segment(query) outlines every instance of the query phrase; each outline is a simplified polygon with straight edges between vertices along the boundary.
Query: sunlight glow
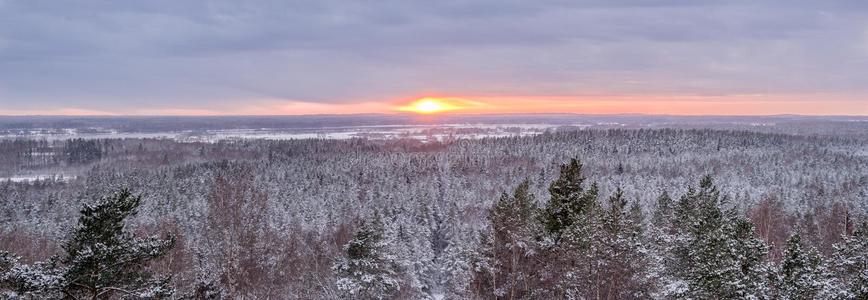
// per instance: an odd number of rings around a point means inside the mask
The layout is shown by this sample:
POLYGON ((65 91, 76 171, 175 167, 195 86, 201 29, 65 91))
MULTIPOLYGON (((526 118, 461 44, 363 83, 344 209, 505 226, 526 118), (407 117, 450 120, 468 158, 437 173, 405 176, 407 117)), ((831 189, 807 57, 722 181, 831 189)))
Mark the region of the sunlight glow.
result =
POLYGON ((422 114, 430 114, 437 113, 459 109, 460 107, 450 103, 444 99, 436 98, 422 98, 413 102, 406 106, 401 107, 397 108, 401 111, 407 111, 414 112, 422 114))

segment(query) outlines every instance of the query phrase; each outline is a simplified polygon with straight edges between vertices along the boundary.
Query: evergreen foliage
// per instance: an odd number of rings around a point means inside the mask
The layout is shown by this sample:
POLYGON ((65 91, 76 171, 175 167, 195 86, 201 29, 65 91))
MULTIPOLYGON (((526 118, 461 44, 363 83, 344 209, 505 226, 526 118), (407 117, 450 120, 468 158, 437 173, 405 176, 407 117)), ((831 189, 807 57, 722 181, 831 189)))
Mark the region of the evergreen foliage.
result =
POLYGON ((836 277, 842 281, 844 292, 852 299, 868 299, 868 222, 863 222, 851 235, 845 236, 843 242, 834 246, 835 252, 833 256, 833 267, 835 271, 836 277))
POLYGON ((674 216, 674 205, 673 200, 667 191, 663 191, 657 198, 654 204, 654 208, 653 213, 651 220, 651 224, 655 227, 663 229, 669 227, 672 223, 674 216))
POLYGON ((652 277, 648 272, 650 260, 643 230, 643 214, 639 205, 626 199, 622 190, 617 189, 605 204, 596 201, 597 190, 593 184, 587 191, 582 188, 581 164, 574 158, 570 163, 561 166, 560 176, 549 188, 551 199, 547 206, 539 211, 540 217, 533 218, 535 205, 528 191, 529 183, 525 181, 517 187, 512 196, 504 194, 494 203, 489 215, 492 233, 482 235, 479 249, 480 257, 476 266, 475 286, 483 298, 521 299, 526 298, 587 298, 636 299, 650 296, 653 290, 652 277))
POLYGON ((779 299, 807 300, 812 299, 823 299, 838 298, 836 294, 838 288, 833 281, 826 267, 825 263, 816 251, 812 249, 804 249, 799 233, 794 233, 788 238, 783 255, 783 259, 773 274, 774 296, 779 299))
POLYGON ((399 270, 393 256, 385 250, 383 225, 378 215, 370 222, 363 222, 345 247, 345 257, 338 260, 333 268, 337 276, 336 286, 347 298, 358 299, 387 299, 400 288, 399 270))
POLYGON ((88 204, 81 210, 78 224, 67 242, 63 246, 64 253, 47 261, 30 265, 15 265, 15 259, 9 259, 9 255, 3 255, 7 271, 2 276, 3 285, 11 288, 16 295, 44 298, 99 299, 121 298, 128 299, 155 299, 168 298, 174 292, 170 285, 170 277, 154 277, 147 267, 148 263, 164 255, 174 244, 174 238, 161 238, 154 236, 143 238, 135 237, 126 229, 125 219, 135 215, 141 200, 141 196, 134 196, 127 190, 122 190, 112 195, 101 199, 92 204, 88 204))
POLYGON ((669 271, 675 281, 668 285, 668 296, 704 299, 763 298, 768 296, 764 259, 767 250, 765 245, 754 236, 753 227, 749 221, 740 217, 731 209, 725 209, 726 197, 721 197, 710 176, 705 176, 700 182, 698 190, 691 189, 679 201, 676 211, 675 227, 677 231, 673 251, 674 259, 669 271))
POLYGON ((99 140, 87 140, 79 138, 69 140, 65 145, 63 153, 68 164, 84 164, 100 160, 103 154, 103 152, 99 140))
POLYGON ((621 189, 617 189, 608 199, 608 207, 600 213, 599 224, 594 233, 591 245, 591 261, 595 268, 589 271, 594 273, 589 295, 596 295, 602 299, 639 299, 649 297, 652 290, 650 279, 648 272, 649 261, 647 247, 643 238, 642 213, 638 206, 634 203, 628 207, 628 202, 625 198, 621 189))
POLYGON ((559 240, 562 232, 588 221, 587 217, 589 213, 596 205, 596 201, 598 190, 596 183, 593 184, 586 190, 583 185, 585 178, 582 174, 582 163, 576 158, 572 158, 569 163, 560 166, 560 176, 549 186, 550 198, 541 214, 542 222, 547 232, 559 240))
POLYGON ((499 200, 495 202, 489 213, 490 233, 482 235, 480 258, 476 267, 475 286, 487 294, 481 295, 487 298, 504 298, 513 299, 530 297, 536 282, 536 261, 535 252, 537 245, 535 238, 538 234, 539 226, 534 217, 537 209, 533 195, 529 193, 530 181, 524 180, 514 191, 512 195, 503 192, 499 200))

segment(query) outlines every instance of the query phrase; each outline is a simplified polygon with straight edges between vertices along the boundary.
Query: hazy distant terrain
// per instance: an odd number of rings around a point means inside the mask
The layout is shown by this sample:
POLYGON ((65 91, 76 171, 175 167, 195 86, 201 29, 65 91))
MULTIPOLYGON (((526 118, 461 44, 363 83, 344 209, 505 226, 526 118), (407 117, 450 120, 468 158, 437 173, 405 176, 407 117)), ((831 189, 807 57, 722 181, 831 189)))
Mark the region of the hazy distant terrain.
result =
POLYGON ((306 138, 358 138, 381 139, 404 137, 427 138, 432 134, 440 138, 447 134, 456 137, 476 137, 539 133, 548 130, 578 128, 583 129, 702 128, 816 135, 868 135, 868 117, 849 116, 835 117, 801 116, 707 116, 601 115, 543 114, 521 115, 371 115, 270 116, 244 117, 66 117, 62 116, 30 117, 0 116, 0 138, 51 139, 84 138, 167 138, 179 140, 199 140, 212 141, 235 138, 297 139, 306 138))

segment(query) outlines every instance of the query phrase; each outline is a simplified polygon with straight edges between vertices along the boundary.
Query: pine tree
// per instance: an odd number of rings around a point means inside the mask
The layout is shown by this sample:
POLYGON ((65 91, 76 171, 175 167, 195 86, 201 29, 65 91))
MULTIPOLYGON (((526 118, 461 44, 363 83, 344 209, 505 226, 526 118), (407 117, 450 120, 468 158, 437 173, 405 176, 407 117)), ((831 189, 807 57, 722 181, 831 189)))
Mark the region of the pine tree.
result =
POLYGON ((477 285, 487 298, 507 298, 511 299, 528 297, 534 285, 535 276, 534 271, 535 264, 533 253, 536 247, 535 240, 537 229, 534 214, 537 209, 533 196, 529 191, 530 183, 526 180, 517 187, 512 195, 503 193, 499 200, 494 203, 488 217, 491 228, 490 236, 484 236, 482 240, 482 255, 480 267, 475 279, 477 285))
POLYGON ((850 235, 844 237, 841 243, 834 245, 833 266, 836 277, 840 279, 844 286, 845 293, 852 299, 868 299, 868 222, 864 222, 850 235))
POLYGON ((655 204, 654 211, 651 220, 651 224, 658 228, 664 229, 670 227, 674 216, 674 205, 673 201, 668 192, 664 191, 657 197, 655 204))
POLYGON ((442 257, 441 270, 445 277, 438 283, 443 289, 441 294, 443 299, 463 299, 470 298, 472 291, 474 272, 474 261, 478 256, 474 242, 470 240, 471 234, 466 234, 462 232, 456 234, 444 251, 442 257), (468 237, 466 240, 461 237, 468 237))
POLYGON ((115 297, 146 299, 167 298, 173 294, 169 277, 154 278, 147 268, 147 263, 164 255, 174 245, 174 239, 170 237, 165 239, 155 236, 140 238, 134 236, 126 230, 125 219, 136 214, 136 210, 141 202, 141 196, 132 196, 128 190, 123 190, 113 195, 99 200, 93 204, 85 205, 72 236, 63 246, 64 254, 53 257, 50 261, 27 266, 13 266, 3 277, 3 281, 14 287, 15 291, 20 294, 30 294, 38 297, 84 299, 107 299, 115 297))
POLYGON ((592 243, 599 223, 599 204, 597 200, 598 189, 596 183, 585 189, 583 185, 585 179, 582 174, 582 164, 574 157, 569 163, 561 165, 559 177, 549 187, 550 198, 546 205, 540 212, 538 219, 545 231, 538 252, 540 261, 544 263, 540 279, 543 287, 537 291, 538 296, 548 298, 581 297, 588 292, 594 270, 590 261, 592 243))
POLYGON ((830 295, 835 292, 832 290, 834 285, 822 259, 815 250, 804 250, 799 233, 793 233, 787 241, 782 260, 772 279, 774 285, 776 298, 783 299, 792 299, 796 300, 803 299, 822 299, 831 298, 830 295))
POLYGON ((596 183, 592 184, 586 191, 582 185, 585 179, 582 174, 582 165, 577 158, 573 158, 568 164, 561 165, 559 178, 552 183, 549 188, 550 198, 541 215, 541 220, 546 230, 557 239, 560 239, 562 232, 585 221, 588 213, 592 210, 596 203, 598 189, 596 183))
POLYGON ((608 198, 608 208, 600 212, 598 227, 594 232, 590 249, 591 261, 594 268, 588 271, 593 275, 586 295, 604 299, 631 299, 646 298, 650 296, 651 287, 647 273, 649 259, 647 255, 646 246, 642 239, 642 212, 635 203, 628 208, 628 202, 624 197, 623 192, 619 187, 613 195, 608 198))
POLYGON ((649 227, 646 234, 646 239, 649 249, 649 258, 648 271, 649 275, 657 285, 653 290, 661 294, 655 294, 653 298, 663 298, 664 295, 676 295, 681 294, 685 284, 674 275, 678 275, 673 271, 680 270, 678 264, 679 260, 675 256, 675 246, 680 237, 685 237, 679 234, 674 225, 675 217, 675 204, 673 200, 665 190, 658 197, 656 201, 650 222, 652 226, 649 227))
POLYGON ((698 192, 692 189, 679 201, 675 222, 679 235, 673 248, 675 263, 670 269, 679 283, 670 288, 673 297, 708 298, 764 298, 768 292, 764 279, 766 270, 763 261, 767 251, 765 245, 754 236, 753 225, 747 220, 738 216, 733 210, 725 210, 726 198, 721 196, 709 175, 701 180, 698 192))
POLYGON ((386 299, 400 289, 398 266, 391 254, 385 252, 386 245, 384 241, 384 229, 379 217, 375 216, 373 221, 369 223, 363 222, 352 238, 345 247, 346 256, 338 260, 333 268, 337 276, 336 286, 349 298, 358 299, 386 299))
POLYGON ((389 225, 384 227, 384 243, 389 246, 383 250, 391 255, 402 272, 402 284, 399 297, 414 298, 430 298, 432 289, 436 284, 434 276, 435 272, 435 256, 432 248, 430 226, 428 218, 429 211, 426 206, 421 206, 414 212, 404 207, 402 211, 387 218, 389 225))

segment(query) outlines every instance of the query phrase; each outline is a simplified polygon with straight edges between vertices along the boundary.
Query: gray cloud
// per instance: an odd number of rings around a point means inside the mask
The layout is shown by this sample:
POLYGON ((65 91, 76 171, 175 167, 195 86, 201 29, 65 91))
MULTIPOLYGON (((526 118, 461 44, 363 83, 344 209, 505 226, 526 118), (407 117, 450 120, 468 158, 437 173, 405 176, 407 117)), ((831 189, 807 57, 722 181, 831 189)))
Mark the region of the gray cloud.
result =
POLYGON ((78 1, 0 0, 0 104, 7 109, 32 109, 72 107, 113 110, 135 105, 151 107, 192 107, 252 99, 285 99, 321 102, 346 102, 399 97, 427 92, 467 94, 568 95, 597 94, 682 94, 695 95, 829 93, 865 95, 868 81, 868 5, 863 1, 680 1, 302 1, 78 1))

